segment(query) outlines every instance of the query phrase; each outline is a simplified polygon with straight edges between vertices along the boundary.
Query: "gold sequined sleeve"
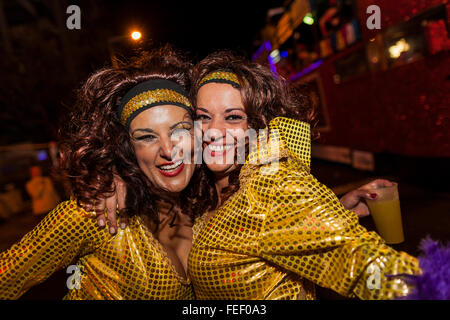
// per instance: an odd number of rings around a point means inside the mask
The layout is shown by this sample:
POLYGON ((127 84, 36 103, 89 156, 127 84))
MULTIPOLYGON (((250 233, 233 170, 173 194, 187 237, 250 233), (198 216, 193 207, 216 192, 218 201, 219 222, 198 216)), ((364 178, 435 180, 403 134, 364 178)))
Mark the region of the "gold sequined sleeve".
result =
POLYGON ((102 232, 96 225, 95 219, 90 218, 88 213, 77 207, 76 201, 67 201, 61 203, 53 210, 31 231, 9 249, 0 254, 0 299, 17 299, 31 287, 45 280, 54 272, 71 264, 76 257, 87 253, 93 250, 100 240, 102 232))
POLYGON ((261 257, 285 269, 295 273, 323 287, 329 288, 345 296, 363 299, 390 299, 409 294, 410 289, 400 276, 390 278, 389 275, 410 274, 420 273, 417 259, 403 252, 398 252, 386 245, 383 239, 374 232, 369 232, 358 223, 358 218, 355 213, 344 209, 333 192, 319 182, 308 172, 290 172, 284 177, 284 181, 276 183, 270 198, 271 204, 265 217, 258 250, 261 257))

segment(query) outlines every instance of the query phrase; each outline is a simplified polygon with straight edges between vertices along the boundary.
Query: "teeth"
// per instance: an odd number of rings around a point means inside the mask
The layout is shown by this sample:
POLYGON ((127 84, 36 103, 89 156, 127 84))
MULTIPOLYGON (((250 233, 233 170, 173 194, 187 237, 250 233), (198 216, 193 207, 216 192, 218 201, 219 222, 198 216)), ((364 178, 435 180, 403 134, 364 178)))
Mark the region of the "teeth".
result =
POLYGON ((233 146, 232 144, 223 146, 224 145, 210 145, 212 144, 208 145, 208 147, 211 151, 220 152, 225 150, 226 151, 232 148, 233 146))
POLYGON ((180 160, 171 165, 162 166, 159 168, 166 171, 170 171, 177 168, 178 167, 183 163, 183 160, 180 160))

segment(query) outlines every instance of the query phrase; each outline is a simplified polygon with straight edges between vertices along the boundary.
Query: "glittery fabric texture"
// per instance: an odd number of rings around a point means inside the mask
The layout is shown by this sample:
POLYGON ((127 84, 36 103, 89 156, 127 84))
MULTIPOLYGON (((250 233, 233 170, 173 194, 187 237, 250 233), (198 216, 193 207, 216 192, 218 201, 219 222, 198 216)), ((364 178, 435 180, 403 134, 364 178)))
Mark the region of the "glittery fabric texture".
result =
POLYGON ((173 103, 180 104, 184 105, 190 108, 192 107, 187 97, 173 90, 167 89, 156 89, 154 90, 150 90, 139 94, 130 100, 125 106, 122 112, 121 117, 121 123, 125 125, 130 116, 135 112, 143 107, 157 103, 165 103, 169 104, 173 103))
MULTIPOLYGON (((410 289, 400 274, 415 274, 420 273, 417 259, 405 253, 396 251, 386 245, 383 239, 374 232, 369 232, 359 224, 356 214, 343 208, 334 193, 310 175, 310 136, 309 125, 288 118, 275 118, 269 125, 269 140, 278 140, 280 147, 278 168, 270 169, 270 164, 253 164, 246 163, 240 172, 240 189, 224 203, 210 220, 206 221, 204 216, 197 219, 194 228, 195 239, 190 253, 188 268, 197 299, 315 299, 315 284, 331 289, 344 296, 366 299, 390 299, 408 294, 410 289)), ((256 152, 260 155, 267 154, 259 148, 256 152)), ((259 155, 251 154, 249 160, 259 155)))
POLYGON ((232 72, 222 71, 218 71, 210 73, 209 74, 202 78, 202 79, 199 83, 199 87, 209 82, 230 82, 235 85, 240 86, 240 83, 238 78, 236 74, 232 72))
POLYGON ((75 201, 66 201, 59 205, 45 217, 41 223, 8 250, 0 254, 0 299, 17 299, 31 287, 42 282, 57 270, 66 268, 75 263, 81 272, 80 289, 71 289, 63 299, 194 299, 192 287, 189 281, 183 279, 176 271, 161 245, 143 224, 138 215, 131 218, 129 226, 124 230, 119 229, 117 234, 112 237, 106 229, 100 229, 91 215, 77 206, 75 201))

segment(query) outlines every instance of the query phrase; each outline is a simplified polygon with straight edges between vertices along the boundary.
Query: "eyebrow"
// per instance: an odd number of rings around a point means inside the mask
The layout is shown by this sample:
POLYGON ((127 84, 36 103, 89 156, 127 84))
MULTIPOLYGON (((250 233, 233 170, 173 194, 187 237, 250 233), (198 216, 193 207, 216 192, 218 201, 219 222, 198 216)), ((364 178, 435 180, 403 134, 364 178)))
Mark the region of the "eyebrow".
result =
MULTIPOLYGON (((149 128, 137 128, 139 129, 135 129, 132 133, 133 134, 139 131, 145 132, 148 133, 156 133, 153 129, 149 128)), ((169 129, 171 130, 175 128, 181 124, 186 124, 193 125, 190 122, 186 121, 182 121, 172 125, 169 129)))
POLYGON ((133 134, 139 131, 142 131, 148 133, 155 133, 154 130, 153 130, 149 128, 137 128, 139 129, 135 129, 132 133, 133 134))
MULTIPOLYGON (((225 110, 225 114, 226 113, 236 110, 245 112, 246 111, 242 108, 229 108, 225 110)), ((204 111, 202 112, 208 113, 210 112, 203 108, 198 107, 200 108, 197 108, 197 110, 204 111)))
POLYGON ((179 122, 171 126, 170 129, 171 130, 175 128, 181 124, 185 124, 192 125, 192 123, 187 121, 182 121, 180 122, 179 122))

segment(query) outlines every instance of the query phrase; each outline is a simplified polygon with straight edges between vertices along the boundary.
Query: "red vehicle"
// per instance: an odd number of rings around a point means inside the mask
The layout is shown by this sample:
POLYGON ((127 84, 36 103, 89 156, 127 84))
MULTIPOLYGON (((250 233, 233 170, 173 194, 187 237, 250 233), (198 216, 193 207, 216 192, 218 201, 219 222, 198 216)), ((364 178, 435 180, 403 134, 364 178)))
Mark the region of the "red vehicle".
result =
MULTIPOLYGON (((276 24, 272 24, 272 37, 267 37, 253 58, 258 61, 270 63, 272 69, 307 91, 319 114, 318 129, 322 135, 313 146, 313 156, 339 162, 351 164, 357 168, 371 170, 381 174, 394 171, 400 175, 409 175, 413 179, 425 179, 427 183, 438 177, 448 176, 450 155, 449 117, 450 95, 450 41, 448 34, 450 3, 440 0, 403 0, 307 1, 310 6, 305 5, 305 1, 292 1, 276 24), (285 16, 294 17, 294 12, 304 18, 299 25, 285 25, 285 16), (380 29, 375 28, 377 18, 380 29), (308 8, 312 13, 305 13, 308 8)), ((448 184, 440 180, 433 184, 448 188, 448 184)))

